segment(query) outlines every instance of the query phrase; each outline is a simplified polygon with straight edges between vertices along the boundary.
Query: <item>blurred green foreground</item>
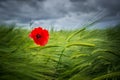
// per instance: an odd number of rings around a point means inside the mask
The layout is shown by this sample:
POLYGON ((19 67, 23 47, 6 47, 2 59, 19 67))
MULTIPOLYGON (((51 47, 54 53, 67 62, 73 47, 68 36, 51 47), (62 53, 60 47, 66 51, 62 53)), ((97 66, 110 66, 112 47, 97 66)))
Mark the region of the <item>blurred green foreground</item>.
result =
POLYGON ((9 26, 1 25, 0 28, 0 80, 120 80, 120 24, 113 28, 103 29, 88 30, 84 28, 80 30, 66 31, 54 31, 53 28, 50 32, 50 37, 49 41, 47 45, 43 47, 36 45, 28 36, 30 32, 30 30, 23 29, 19 28, 17 28, 13 25, 9 26))

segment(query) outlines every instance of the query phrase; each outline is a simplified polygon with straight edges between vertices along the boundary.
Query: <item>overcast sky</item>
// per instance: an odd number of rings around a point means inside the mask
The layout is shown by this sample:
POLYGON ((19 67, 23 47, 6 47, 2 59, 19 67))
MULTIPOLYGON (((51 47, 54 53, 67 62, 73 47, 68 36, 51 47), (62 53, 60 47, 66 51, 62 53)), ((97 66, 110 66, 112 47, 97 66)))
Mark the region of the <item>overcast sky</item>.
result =
POLYGON ((32 27, 42 26, 49 29, 53 25, 55 29, 74 29, 82 26, 83 25, 100 18, 104 16, 106 16, 104 20, 100 21, 102 22, 95 25, 99 27, 99 28, 111 25, 111 26, 117 24, 115 23, 120 23, 120 0, 0 0, 0 24, 4 24, 2 23, 9 24, 14 23, 21 26, 28 27, 31 21, 33 22, 32 27))

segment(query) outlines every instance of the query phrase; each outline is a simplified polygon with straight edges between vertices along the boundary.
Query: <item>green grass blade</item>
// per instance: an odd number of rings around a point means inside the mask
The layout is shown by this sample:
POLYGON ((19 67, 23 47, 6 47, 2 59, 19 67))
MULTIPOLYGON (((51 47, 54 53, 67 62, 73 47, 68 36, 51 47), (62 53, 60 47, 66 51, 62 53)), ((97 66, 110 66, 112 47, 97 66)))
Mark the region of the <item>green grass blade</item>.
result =
POLYGON ((94 47, 95 45, 96 44, 86 43, 71 43, 66 46, 67 48, 73 46, 83 46, 90 47, 94 47))
POLYGON ((120 72, 111 72, 113 73, 109 73, 95 78, 92 80, 102 80, 110 78, 120 77, 120 72))
POLYGON ((85 30, 87 30, 85 29, 95 24, 104 18, 105 16, 101 18, 92 22, 88 24, 84 27, 78 31, 75 32, 69 36, 68 37, 66 40, 67 41, 69 41, 71 38, 85 30))
POLYGON ((87 28, 82 28, 84 29, 80 29, 80 30, 75 32, 69 36, 66 40, 67 41, 68 41, 73 37, 86 29, 87 28))

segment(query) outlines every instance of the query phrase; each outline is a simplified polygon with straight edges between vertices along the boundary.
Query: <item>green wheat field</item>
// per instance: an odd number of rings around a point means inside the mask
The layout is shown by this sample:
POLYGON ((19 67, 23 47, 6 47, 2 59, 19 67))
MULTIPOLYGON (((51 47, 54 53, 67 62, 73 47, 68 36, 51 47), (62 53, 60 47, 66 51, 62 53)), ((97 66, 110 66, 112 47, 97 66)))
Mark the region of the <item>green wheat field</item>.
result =
POLYGON ((35 44, 34 41, 29 38, 29 34, 31 30, 19 28, 14 25, 10 25, 8 26, 4 25, 0 25, 0 80, 120 80, 120 25, 118 25, 112 28, 102 29, 89 29, 86 27, 84 27, 78 30, 69 30, 54 31, 54 29, 50 29, 50 38, 48 43, 46 46, 42 47, 35 44))

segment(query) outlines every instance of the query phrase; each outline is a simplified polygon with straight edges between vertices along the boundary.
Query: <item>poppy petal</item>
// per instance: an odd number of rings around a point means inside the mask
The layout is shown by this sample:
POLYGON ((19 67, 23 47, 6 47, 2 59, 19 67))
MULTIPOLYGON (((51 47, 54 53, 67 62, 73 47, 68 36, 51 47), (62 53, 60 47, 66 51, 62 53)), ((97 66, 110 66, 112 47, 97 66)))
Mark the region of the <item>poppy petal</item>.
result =
POLYGON ((30 39, 31 37, 37 45, 44 46, 47 44, 49 38, 49 34, 48 30, 44 29, 41 27, 36 27, 38 28, 34 28, 29 35, 30 39))

